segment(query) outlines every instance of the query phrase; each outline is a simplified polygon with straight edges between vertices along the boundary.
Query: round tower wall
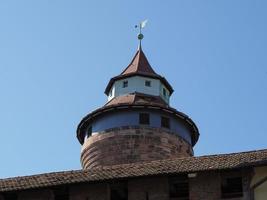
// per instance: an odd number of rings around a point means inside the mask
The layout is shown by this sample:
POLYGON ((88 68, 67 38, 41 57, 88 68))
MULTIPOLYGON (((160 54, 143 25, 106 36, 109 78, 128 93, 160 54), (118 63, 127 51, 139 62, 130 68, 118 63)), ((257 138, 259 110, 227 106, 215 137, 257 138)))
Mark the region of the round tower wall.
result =
POLYGON ((160 111, 155 111, 147 109, 142 109, 138 110, 121 110, 118 112, 111 112, 101 116, 92 121, 92 123, 88 126, 91 126, 92 130, 92 135, 102 132, 108 129, 119 127, 128 126, 138 126, 140 125, 139 120, 139 114, 141 113, 145 113, 149 114, 149 123, 147 126, 154 128, 161 128, 161 117, 163 116, 168 117, 170 121, 170 125, 169 129, 166 128, 167 131, 170 131, 176 134, 185 140, 190 144, 192 143, 191 140, 191 133, 189 129, 180 118, 174 116, 164 112, 160 111))
POLYGON ((192 156, 193 154, 193 150, 191 144, 181 137, 173 132, 160 128, 155 128, 143 126, 124 126, 98 132, 86 139, 82 147, 81 162, 84 169, 89 169, 100 166, 107 166, 120 164, 133 163, 163 159, 192 156))

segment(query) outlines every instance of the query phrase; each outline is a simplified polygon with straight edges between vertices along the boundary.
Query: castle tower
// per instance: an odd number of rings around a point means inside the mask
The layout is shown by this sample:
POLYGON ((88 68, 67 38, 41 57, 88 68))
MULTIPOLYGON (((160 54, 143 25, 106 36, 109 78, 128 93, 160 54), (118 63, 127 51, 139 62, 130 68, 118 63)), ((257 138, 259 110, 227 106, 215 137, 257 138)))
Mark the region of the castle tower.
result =
POLYGON ((173 88, 165 78, 156 73, 150 65, 145 55, 140 46, 132 60, 125 70, 119 75, 111 78, 105 90, 108 100, 104 106, 96 110, 84 117, 78 126, 77 131, 77 137, 82 146, 81 157, 81 161, 83 169, 90 169, 95 167, 140 162, 179 157, 193 156, 193 147, 197 142, 199 135, 198 129, 192 120, 186 115, 169 106, 169 100, 173 92, 173 88))

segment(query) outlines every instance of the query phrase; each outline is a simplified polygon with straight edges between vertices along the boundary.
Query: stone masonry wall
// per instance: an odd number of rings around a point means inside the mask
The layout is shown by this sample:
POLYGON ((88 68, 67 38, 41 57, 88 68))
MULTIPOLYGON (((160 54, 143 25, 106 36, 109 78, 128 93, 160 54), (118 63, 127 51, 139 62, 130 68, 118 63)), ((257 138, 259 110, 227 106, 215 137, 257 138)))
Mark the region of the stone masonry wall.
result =
POLYGON ((177 135, 164 129, 160 128, 141 127, 137 126, 137 127, 128 126, 126 127, 117 128, 94 134, 86 140, 82 148, 81 158, 81 162, 84 169, 88 169, 99 166, 104 166, 139 162, 181 157, 192 156, 193 154, 192 146, 183 139, 177 135))
POLYGON ((99 183, 95 184, 87 184, 72 186, 70 189, 70 200, 109 200, 109 185, 106 183, 99 183))
MULTIPOLYGON (((237 171, 230 171, 228 172, 209 172, 199 173, 198 172, 197 177, 189 179, 190 199, 191 200, 223 200, 223 198, 221 198, 221 177, 225 175, 226 174, 230 174, 234 175, 237 171)), ((227 200, 251 200, 251 195, 250 191, 249 184, 251 180, 251 170, 247 169, 249 170, 241 170, 238 172, 242 177, 243 183, 242 181, 243 189, 243 197, 235 198, 227 198, 227 200)))
POLYGON ((28 191, 24 191, 19 193, 18 196, 18 200, 53 200, 54 198, 54 196, 52 190, 30 190, 28 191))
POLYGON ((190 196, 190 200, 219 200, 221 196, 221 191, 220 174, 215 172, 210 172, 208 173, 199 173, 198 172, 197 177, 189 179, 189 186, 190 196))
POLYGON ((134 179, 128 181, 128 200, 148 200, 146 199, 153 200, 169 200, 169 193, 168 178, 166 177, 152 177, 148 178, 144 178, 134 179))

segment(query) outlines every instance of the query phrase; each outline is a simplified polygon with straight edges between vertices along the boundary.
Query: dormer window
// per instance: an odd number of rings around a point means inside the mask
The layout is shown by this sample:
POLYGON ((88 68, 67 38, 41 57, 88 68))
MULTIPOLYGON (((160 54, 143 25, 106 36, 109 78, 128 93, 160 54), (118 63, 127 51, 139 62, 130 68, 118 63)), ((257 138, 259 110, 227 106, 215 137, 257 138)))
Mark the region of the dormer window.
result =
POLYGON ((128 81, 123 81, 123 88, 129 87, 128 86, 128 81))
POLYGON ((151 87, 151 81, 146 80, 145 82, 145 86, 150 87, 151 87))

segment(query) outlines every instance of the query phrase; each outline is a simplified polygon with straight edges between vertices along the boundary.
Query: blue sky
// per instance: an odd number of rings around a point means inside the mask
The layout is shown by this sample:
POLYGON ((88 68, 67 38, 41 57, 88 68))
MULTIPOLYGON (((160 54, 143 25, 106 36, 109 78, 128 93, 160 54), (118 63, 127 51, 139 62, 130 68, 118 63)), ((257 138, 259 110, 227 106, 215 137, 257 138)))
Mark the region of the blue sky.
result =
POLYGON ((135 24, 144 19, 149 20, 144 32, 143 49, 155 71, 167 78, 175 90, 171 99, 171 105, 190 116, 198 125, 200 132, 200 138, 194 149, 196 155, 226 153, 266 148, 267 135, 267 65, 266 54, 267 50, 266 1, 230 0, 221 1, 215 0, 140 1, 123 1, 49 0, 45 1, 25 0, 0 1, 0 156, 1 160, 0 177, 7 177, 65 170, 80 169, 80 145, 76 138, 76 127, 83 116, 106 103, 106 97, 103 92, 110 78, 120 73, 129 63, 136 51, 138 42, 136 38, 137 32, 134 28, 135 24))

